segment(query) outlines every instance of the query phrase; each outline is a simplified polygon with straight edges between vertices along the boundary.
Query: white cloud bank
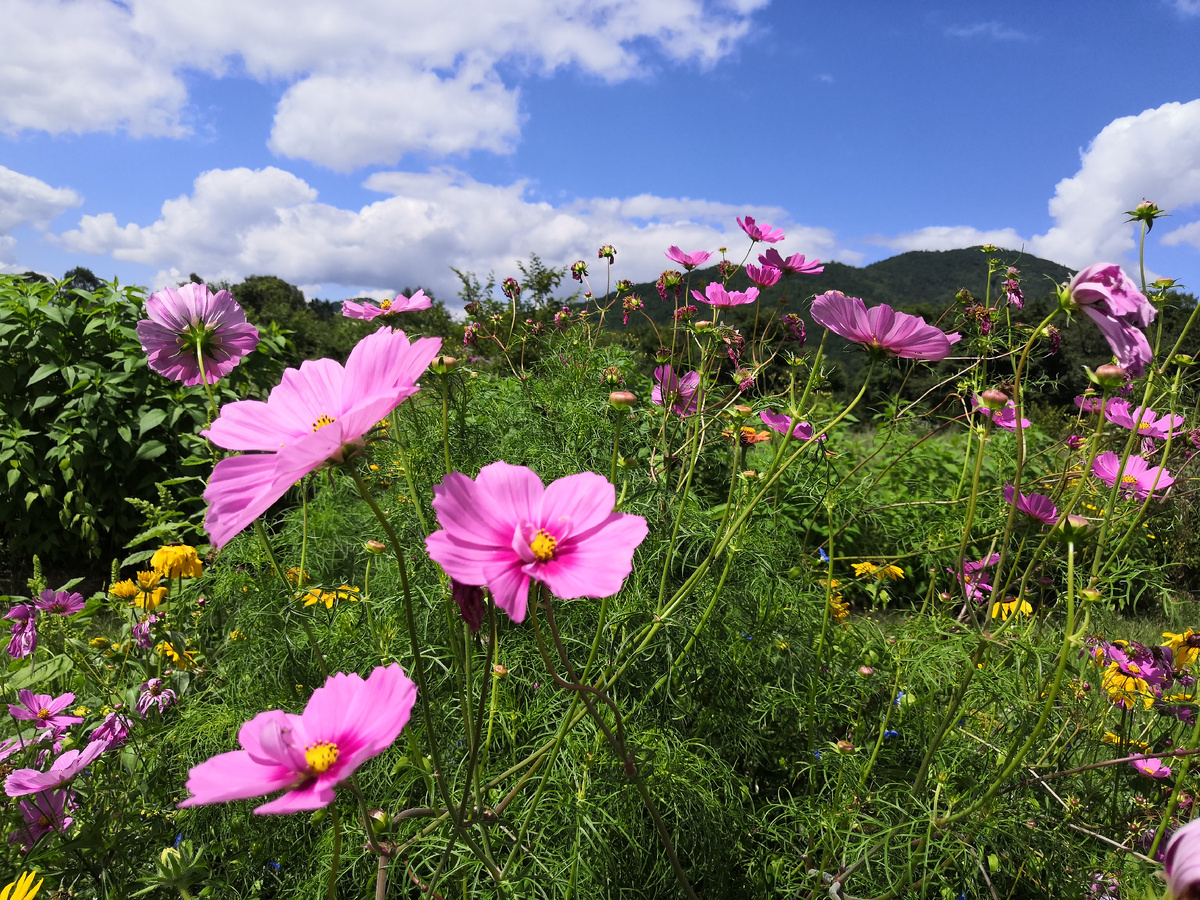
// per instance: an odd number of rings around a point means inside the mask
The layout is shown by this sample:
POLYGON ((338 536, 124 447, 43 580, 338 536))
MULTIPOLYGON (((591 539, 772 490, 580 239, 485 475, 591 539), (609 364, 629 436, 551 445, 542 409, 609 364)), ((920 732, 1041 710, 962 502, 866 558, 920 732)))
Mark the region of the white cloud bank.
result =
POLYGON ((16 240, 10 233, 21 226, 30 226, 42 230, 46 229, 54 218, 70 208, 81 205, 82 199, 75 191, 68 188, 56 188, 34 177, 0 166, 0 272, 23 270, 16 263, 14 252, 16 240))
POLYGON ((2 0, 6 57, 0 65, 0 133, 39 130, 51 133, 124 130, 133 135, 181 136, 187 133, 187 91, 180 73, 195 71, 221 76, 236 64, 253 79, 288 84, 276 110, 269 146, 277 153, 347 172, 369 164, 393 164, 408 152, 444 156, 478 149, 506 153, 520 134, 519 92, 501 79, 500 70, 548 75, 569 66, 611 83, 645 75, 648 60, 711 66, 730 52, 750 28, 749 16, 769 0, 452 0, 429 4, 375 0, 331 4, 324 0, 126 0, 2 0))
POLYGON ((781 247, 823 258, 857 259, 857 255, 838 247, 832 231, 793 224, 781 208, 740 207, 707 201, 653 196, 580 199, 557 206, 528 198, 524 181, 490 186, 450 168, 424 173, 383 172, 370 176, 364 186, 387 196, 356 211, 318 202, 317 192, 301 179, 276 167, 261 168, 206 171, 195 180, 192 193, 163 203, 160 219, 148 225, 120 224, 111 213, 83 216, 78 227, 59 236, 69 249, 157 267, 156 287, 197 271, 210 280, 268 273, 305 285, 331 284, 392 290, 420 284, 450 300, 459 285, 450 267, 485 273, 493 269, 499 278, 518 274, 515 263, 535 252, 551 265, 564 265, 583 257, 596 273, 605 271, 595 252, 605 242, 618 248, 613 277, 643 281, 674 265, 662 254, 674 243, 688 251, 729 246, 734 256, 747 241, 734 219, 748 214, 783 227, 789 238, 781 247))

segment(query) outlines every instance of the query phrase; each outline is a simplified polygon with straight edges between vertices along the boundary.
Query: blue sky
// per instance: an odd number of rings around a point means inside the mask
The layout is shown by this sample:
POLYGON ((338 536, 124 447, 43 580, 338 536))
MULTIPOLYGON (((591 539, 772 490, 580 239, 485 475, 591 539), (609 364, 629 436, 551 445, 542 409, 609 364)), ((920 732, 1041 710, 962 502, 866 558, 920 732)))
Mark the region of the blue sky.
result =
POLYGON ((785 229, 784 251, 863 265, 908 249, 949 249, 988 241, 1080 267, 1099 261, 1135 262, 1134 231, 1121 214, 1146 196, 1171 212, 1150 235, 1148 268, 1200 288, 1200 0, 974 3, 816 2, 769 0, 453 0, 439 4, 370 0, 332 5, 320 0, 0 0, 8 38, 0 79, 0 271, 36 270, 57 275, 76 264, 153 289, 196 272, 211 280, 277 273, 315 296, 338 298, 423 285, 453 304, 453 266, 506 276, 532 251, 556 265, 594 258, 602 242, 618 247, 614 277, 652 279, 669 264, 661 254, 672 243, 689 250, 746 247, 734 217, 749 214, 785 229))

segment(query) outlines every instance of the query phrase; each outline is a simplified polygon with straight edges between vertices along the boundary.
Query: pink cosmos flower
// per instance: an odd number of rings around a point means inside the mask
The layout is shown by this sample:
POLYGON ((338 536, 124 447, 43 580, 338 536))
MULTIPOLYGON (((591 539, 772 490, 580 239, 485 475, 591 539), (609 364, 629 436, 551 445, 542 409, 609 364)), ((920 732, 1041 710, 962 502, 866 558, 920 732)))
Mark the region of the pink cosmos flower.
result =
POLYGON ((991 592, 993 585, 982 580, 989 575, 981 574, 983 569, 988 568, 996 564, 1001 556, 996 552, 988 557, 982 560, 969 562, 963 559, 960 570, 950 568, 946 569, 957 577, 963 589, 965 596, 969 599, 984 600, 984 591, 991 592))
POLYGON ((58 788, 68 783, 78 774, 94 762, 108 747, 107 743, 102 741, 92 741, 82 750, 74 749, 63 752, 56 758, 48 771, 43 773, 36 769, 27 768, 14 770, 5 780, 5 791, 9 797, 22 796, 58 788))
POLYGON ((35 728, 42 729, 48 728, 61 729, 83 721, 82 717, 73 715, 63 715, 62 711, 70 706, 75 701, 75 695, 69 692, 55 698, 50 695, 38 695, 27 689, 18 690, 19 705, 8 705, 9 712, 14 718, 33 722, 35 728))
POLYGON ((1173 771, 1159 759, 1155 758, 1144 758, 1130 761, 1130 765, 1140 773, 1153 778, 1162 779, 1170 777, 1173 771))
POLYGON ((1060 301, 1071 308, 1080 309, 1096 324, 1108 342, 1120 365, 1135 376, 1141 375, 1145 367, 1154 356, 1143 330, 1150 325, 1156 314, 1153 307, 1128 276, 1114 263, 1098 263, 1081 270, 1060 294, 1060 301))
POLYGON ((812 438, 813 430, 811 424, 799 421, 783 413, 777 413, 767 410, 760 413, 760 420, 769 428, 782 434, 789 435, 796 440, 807 441, 812 438))
POLYGON ((355 318, 370 322, 377 317, 405 312, 422 310, 431 308, 432 300, 424 294, 423 290, 417 290, 410 298, 400 294, 393 300, 384 300, 377 305, 370 303, 360 303, 352 301, 344 301, 342 307, 342 313, 344 317, 355 318))
POLYGON ((516 623, 525 619, 530 580, 542 581, 558 599, 607 597, 618 592, 631 569, 633 552, 649 532, 643 517, 615 512, 615 489, 605 478, 589 471, 557 479, 547 488, 532 470, 500 461, 484 467, 474 481, 461 473, 450 472, 434 490, 433 506, 443 529, 426 538, 427 552, 455 581, 489 587, 495 603, 516 623))
POLYGON ((768 249, 764 255, 758 255, 760 263, 777 268, 785 275, 800 273, 809 274, 823 273, 824 267, 818 258, 807 262, 804 254, 795 254, 785 259, 774 247, 768 249))
POLYGON ((684 267, 685 270, 689 271, 705 263, 711 258, 712 254, 705 251, 700 251, 690 254, 683 253, 678 246, 671 246, 665 254, 668 258, 684 267))
POLYGON ((152 637, 153 627, 158 622, 158 618, 156 614, 151 614, 132 626, 131 633, 137 645, 141 649, 148 649, 153 643, 152 637))
POLYGON ((67 812, 74 807, 74 794, 66 790, 39 792, 32 798, 19 801, 18 805, 25 822, 8 836, 9 843, 21 843, 26 853, 33 848, 34 844, 44 836, 55 831, 65 833, 73 822, 73 818, 67 812))
POLYGON ((215 467, 204 496, 209 505, 205 525, 214 546, 218 549, 281 498, 293 483, 323 465, 340 463, 363 446, 363 436, 401 402, 419 390, 416 380, 437 354, 441 338, 424 338, 411 343, 403 332, 385 327, 361 340, 351 352, 345 367, 330 359, 307 360, 297 369, 285 369, 281 383, 272 390, 267 401, 243 400, 226 404, 210 428, 201 433, 226 450, 257 451, 221 460, 215 467))
POLYGON ((314 692, 301 715, 274 710, 261 713, 240 728, 238 738, 243 749, 220 754, 191 769, 186 787, 192 796, 180 803, 180 808, 252 798, 283 790, 281 797, 255 808, 257 814, 286 813, 323 808, 334 800, 335 788, 367 760, 387 750, 407 723, 416 698, 416 687, 398 664, 375 668, 366 680, 355 674, 336 673, 314 692))
POLYGON ((1011 504, 1015 504, 1018 510, 1032 519, 1045 524, 1053 525, 1057 521, 1059 512, 1051 499, 1045 495, 1034 493, 1027 495, 1016 492, 1014 487, 1010 484, 1006 484, 1003 493, 1005 501, 1011 504))
POLYGON ((696 300, 710 304, 715 307, 724 308, 751 303, 757 299, 759 292, 756 287, 749 287, 746 292, 727 291, 720 282, 711 282, 706 286, 704 296, 692 289, 691 294, 696 300))
POLYGON ((205 378, 210 385, 227 374, 260 342, 257 329, 247 322, 244 311, 228 291, 221 290, 214 296, 206 285, 189 283, 177 288, 168 287, 151 295, 145 306, 149 319, 138 321, 137 332, 143 349, 147 354, 150 368, 168 378, 190 386, 202 383, 197 353, 203 357, 205 378))
POLYGON ((1195 818, 1180 828, 1170 837, 1165 849, 1164 864, 1169 896, 1178 900, 1195 897, 1200 888, 1200 818, 1195 818))
POLYGON ((761 287, 768 287, 778 283, 783 274, 781 270, 773 266, 765 265, 760 268, 750 265, 746 265, 746 273, 750 280, 761 287))
POLYGON ((89 741, 98 741, 106 743, 109 748, 115 748, 124 744, 128 738, 132 723, 128 717, 115 711, 108 714, 102 723, 89 733, 89 741))
MULTIPOLYGON (((1014 433, 1017 429, 1017 419, 1015 401, 1009 400, 1004 408, 997 410, 993 410, 984 405, 980 396, 976 393, 972 400, 973 411, 981 414, 991 419, 996 426, 1014 433)), ((1021 428, 1029 428, 1032 422, 1022 416, 1021 421, 1021 428)))
POLYGON ((74 592, 43 590, 35 603, 36 607, 41 610, 61 615, 71 615, 84 609, 85 605, 84 598, 79 594, 74 592))
POLYGON ((1174 483, 1174 479, 1166 468, 1149 465, 1142 457, 1134 455, 1129 457, 1123 470, 1120 465, 1120 457, 1116 453, 1109 451, 1096 456, 1091 472, 1111 487, 1120 481, 1122 493, 1127 497, 1133 496, 1143 500, 1155 491, 1164 492, 1174 483))
POLYGON ((1088 413, 1100 410, 1102 405, 1102 400, 1098 397, 1088 397, 1079 395, 1074 398, 1075 405, 1083 412, 1088 413))
POLYGON ((754 218, 747 215, 744 220, 739 217, 737 221, 742 230, 755 242, 760 241, 773 244, 783 240, 785 236, 782 231, 768 224, 757 225, 754 218))
POLYGON ((653 405, 664 406, 670 404, 673 412, 682 417, 692 416, 697 410, 698 399, 699 373, 694 371, 677 378, 670 365, 656 367, 653 374, 655 385, 652 391, 651 401, 653 405))
POLYGON ((11 638, 6 650, 10 657, 16 659, 23 658, 32 654, 37 647, 36 616, 37 610, 33 604, 16 604, 3 617, 14 621, 11 627, 11 638))
POLYGON ((144 719, 156 704, 160 714, 177 702, 177 697, 174 691, 166 687, 164 682, 158 678, 152 678, 142 684, 140 688, 141 692, 136 703, 136 708, 144 719))
POLYGON ((1108 420, 1122 427, 1132 430, 1136 430, 1141 437, 1162 440, 1181 434, 1185 419, 1181 415, 1167 415, 1161 416, 1148 407, 1131 408, 1128 402, 1116 397, 1106 405, 1105 414, 1108 420))
POLYGON ((859 343, 869 349, 881 351, 891 356, 935 362, 943 359, 950 354, 950 346, 962 339, 958 333, 947 334, 925 322, 923 318, 895 311, 884 303, 868 310, 861 299, 847 297, 839 291, 830 291, 815 298, 812 304, 812 317, 819 323, 840 336, 859 343))

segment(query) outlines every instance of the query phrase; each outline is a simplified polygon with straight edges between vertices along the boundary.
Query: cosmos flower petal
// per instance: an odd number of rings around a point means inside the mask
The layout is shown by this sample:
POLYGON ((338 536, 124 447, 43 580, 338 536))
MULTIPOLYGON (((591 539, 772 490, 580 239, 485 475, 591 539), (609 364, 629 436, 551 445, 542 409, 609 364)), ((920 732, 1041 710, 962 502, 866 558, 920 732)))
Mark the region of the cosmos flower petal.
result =
POLYGON ((546 488, 542 501, 542 524, 563 518, 569 522, 573 531, 582 532, 601 525, 611 514, 616 501, 615 487, 605 478, 594 472, 582 472, 559 479, 546 488))
POLYGON ((296 773, 288 767, 263 765, 255 761, 247 751, 239 750, 220 754, 192 768, 185 788, 193 795, 177 804, 183 808, 260 796, 286 787, 296 781, 296 773))
POLYGON ((320 809, 329 805, 335 798, 335 786, 326 779, 318 778, 295 789, 286 792, 278 798, 255 808, 254 813, 259 815, 282 814, 320 809))

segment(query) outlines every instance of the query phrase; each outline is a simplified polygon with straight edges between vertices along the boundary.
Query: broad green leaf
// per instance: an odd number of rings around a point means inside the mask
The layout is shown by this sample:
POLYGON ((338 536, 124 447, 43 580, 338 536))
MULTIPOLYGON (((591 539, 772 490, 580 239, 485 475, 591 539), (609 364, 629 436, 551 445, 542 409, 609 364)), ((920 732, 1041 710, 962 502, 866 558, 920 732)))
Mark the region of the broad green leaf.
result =
POLYGON ((157 458, 165 453, 167 448, 161 441, 148 441, 140 445, 135 456, 135 460, 148 460, 157 458))
POLYGON ((152 408, 144 413, 140 418, 139 423, 139 438, 147 432, 160 424, 166 419, 168 414, 166 410, 158 408, 152 408))
POLYGON ((27 666, 19 670, 8 680, 8 687, 14 691, 22 689, 66 675, 73 669, 73 664, 70 658, 64 655, 59 655, 46 660, 37 662, 36 666, 27 666))
POLYGON ((43 380, 58 371, 60 367, 54 363, 45 363, 38 367, 27 383, 27 386, 31 386, 43 380))

